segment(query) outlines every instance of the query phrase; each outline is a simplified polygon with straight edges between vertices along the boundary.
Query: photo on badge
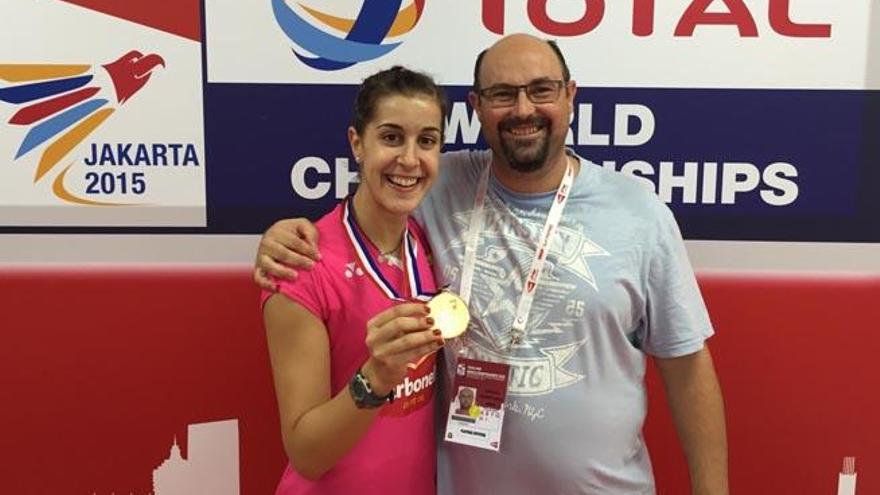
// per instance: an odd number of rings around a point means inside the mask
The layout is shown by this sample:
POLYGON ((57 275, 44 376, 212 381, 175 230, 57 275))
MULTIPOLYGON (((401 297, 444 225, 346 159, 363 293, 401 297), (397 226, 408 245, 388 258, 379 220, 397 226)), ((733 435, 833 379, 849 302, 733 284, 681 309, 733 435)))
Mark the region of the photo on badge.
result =
POLYGON ((482 409, 475 403, 476 395, 476 389, 472 387, 460 387, 457 394, 457 406, 452 416, 457 420, 471 422, 475 422, 480 415, 482 409))

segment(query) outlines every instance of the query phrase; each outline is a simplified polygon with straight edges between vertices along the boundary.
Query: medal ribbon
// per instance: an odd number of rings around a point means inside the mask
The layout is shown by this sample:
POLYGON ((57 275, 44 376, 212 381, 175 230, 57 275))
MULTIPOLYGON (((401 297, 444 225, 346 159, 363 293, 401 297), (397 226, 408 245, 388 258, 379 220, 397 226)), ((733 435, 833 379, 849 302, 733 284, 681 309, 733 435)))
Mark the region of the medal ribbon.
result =
MULTIPOLYGON (((356 222, 351 204, 352 198, 348 198, 343 205, 343 225, 354 250, 362 267, 381 291, 392 300, 401 301, 406 300, 388 281, 382 274, 377 263, 370 254, 367 241, 356 222)), ((417 261, 418 252, 416 243, 412 239, 407 225, 403 235, 405 265, 404 269, 410 295, 415 299, 426 301, 430 299, 432 294, 422 289, 417 261)))
MULTIPOLYGON (((564 208, 570 194, 574 178, 574 169, 567 159, 567 168, 564 176, 558 187, 538 242, 534 258, 523 287, 510 333, 512 339, 511 343, 517 343, 527 334, 526 325, 536 290, 549 249, 549 245, 560 222, 564 208)), ((469 304, 475 265, 477 243, 485 221, 485 201, 487 195, 491 164, 483 172, 478 185, 474 207, 466 237, 465 253, 461 276, 460 293, 463 300, 469 304)))

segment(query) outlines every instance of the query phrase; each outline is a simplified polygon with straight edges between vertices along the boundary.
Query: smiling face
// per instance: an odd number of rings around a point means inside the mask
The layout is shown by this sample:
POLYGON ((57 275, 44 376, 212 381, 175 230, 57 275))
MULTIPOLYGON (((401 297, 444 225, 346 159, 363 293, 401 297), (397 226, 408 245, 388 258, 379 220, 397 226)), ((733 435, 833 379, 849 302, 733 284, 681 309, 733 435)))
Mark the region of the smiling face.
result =
POLYGON ((435 98, 425 95, 409 95, 395 94, 383 97, 377 101, 372 118, 366 123, 361 134, 351 126, 348 132, 352 152, 360 162, 361 182, 356 193, 359 208, 367 207, 372 211, 358 212, 365 215, 373 213, 399 215, 408 215, 416 208, 435 180, 437 175, 442 136, 442 112, 435 98))
MULTIPOLYGON (((468 97, 479 117, 484 137, 494 153, 497 162, 517 172, 526 173, 537 171, 564 157, 564 144, 572 110, 576 86, 573 81, 566 81, 557 99, 543 103, 532 103, 524 90, 518 90, 512 106, 498 107, 474 91, 468 97)), ((514 35, 504 39, 486 51, 479 72, 479 88, 485 90, 493 88, 525 85, 545 81, 564 80, 561 63, 547 42, 527 35, 514 35)))

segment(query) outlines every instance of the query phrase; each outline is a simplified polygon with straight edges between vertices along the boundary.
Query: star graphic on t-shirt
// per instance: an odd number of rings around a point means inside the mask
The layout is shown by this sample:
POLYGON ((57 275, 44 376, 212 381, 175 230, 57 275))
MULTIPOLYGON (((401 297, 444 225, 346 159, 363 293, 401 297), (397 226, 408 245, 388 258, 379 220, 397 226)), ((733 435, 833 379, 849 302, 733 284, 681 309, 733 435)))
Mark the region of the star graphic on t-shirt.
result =
POLYGON ((580 232, 572 229, 564 229, 560 228, 557 232, 558 237, 554 247, 559 256, 557 266, 572 271, 588 283, 598 292, 598 283, 590 267, 588 258, 599 256, 610 256, 609 252, 580 232))
POLYGON ((516 272, 510 272, 504 279, 488 276, 483 277, 487 285, 492 293, 492 297, 488 300, 482 316, 487 316, 492 313, 503 311, 512 315, 516 309, 516 304, 510 297, 510 288, 514 287, 521 291, 522 283, 516 272))

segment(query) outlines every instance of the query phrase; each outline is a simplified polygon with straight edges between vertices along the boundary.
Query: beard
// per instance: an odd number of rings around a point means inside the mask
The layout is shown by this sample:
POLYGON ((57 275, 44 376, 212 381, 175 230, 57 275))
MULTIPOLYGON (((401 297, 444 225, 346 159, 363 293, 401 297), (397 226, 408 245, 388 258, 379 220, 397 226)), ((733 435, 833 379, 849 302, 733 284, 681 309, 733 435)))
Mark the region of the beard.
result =
POLYGON ((516 118, 506 119, 498 123, 498 132, 502 155, 513 170, 522 173, 528 173, 536 171, 543 167, 549 155, 550 140, 547 134, 527 141, 509 137, 505 132, 513 127, 521 125, 533 125, 543 129, 550 129, 550 122, 546 117, 536 116, 524 119, 516 118))

